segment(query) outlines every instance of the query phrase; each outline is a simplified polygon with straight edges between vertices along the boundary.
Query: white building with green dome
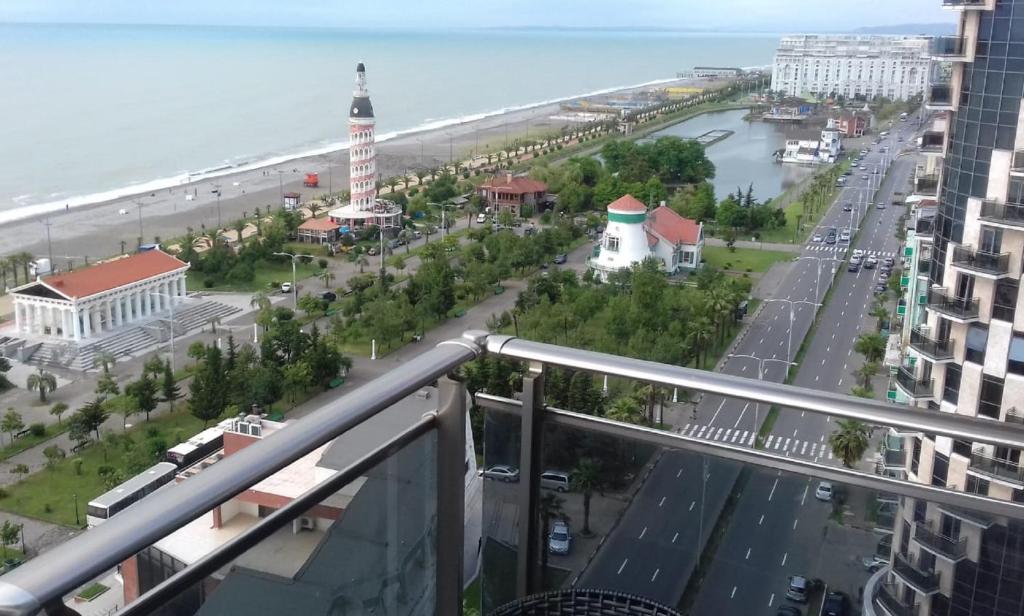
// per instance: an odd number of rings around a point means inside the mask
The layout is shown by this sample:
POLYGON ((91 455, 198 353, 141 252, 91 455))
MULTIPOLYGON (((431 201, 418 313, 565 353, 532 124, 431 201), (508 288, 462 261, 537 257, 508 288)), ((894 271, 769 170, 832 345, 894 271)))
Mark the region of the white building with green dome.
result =
POLYGON ((607 208, 608 222, 600 244, 589 262, 589 267, 605 282, 611 273, 623 269, 630 269, 633 265, 652 257, 659 261, 662 270, 671 275, 699 268, 704 240, 702 224, 683 217, 663 204, 649 212, 644 204, 629 194, 611 203, 607 208))

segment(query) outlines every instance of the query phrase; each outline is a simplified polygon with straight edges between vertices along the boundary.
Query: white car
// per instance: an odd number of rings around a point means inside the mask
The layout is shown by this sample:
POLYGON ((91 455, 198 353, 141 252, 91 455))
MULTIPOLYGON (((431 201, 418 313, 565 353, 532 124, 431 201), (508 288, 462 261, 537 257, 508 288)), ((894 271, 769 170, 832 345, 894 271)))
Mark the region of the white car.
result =
POLYGON ((479 213, 477 217, 476 221, 478 224, 482 224, 486 222, 487 218, 486 214, 484 213, 479 213))
POLYGON ((863 257, 865 253, 862 249, 854 249, 852 253, 853 258, 858 258, 863 257))
POLYGON ((885 202, 877 202, 876 204, 876 208, 880 210, 884 210, 887 207, 885 202))
POLYGON ((280 287, 281 292, 284 293, 288 293, 292 292, 293 288, 293 287, 292 283, 288 282, 283 282, 280 287))
POLYGON ((514 467, 506 465, 494 465, 484 470, 483 475, 485 478, 497 480, 505 482, 518 482, 519 478, 519 470, 514 467))
POLYGON ((821 234, 815 233, 812 238, 812 242, 816 243, 820 243, 823 241, 823 237, 821 234))
POLYGON ((557 554, 568 554, 570 550, 572 540, 568 525, 564 520, 558 520, 553 523, 548 540, 548 549, 550 553, 557 554))
POLYGON ((832 500, 833 494, 833 487, 831 483, 826 481, 821 481, 816 488, 815 497, 821 501, 828 502, 832 500))

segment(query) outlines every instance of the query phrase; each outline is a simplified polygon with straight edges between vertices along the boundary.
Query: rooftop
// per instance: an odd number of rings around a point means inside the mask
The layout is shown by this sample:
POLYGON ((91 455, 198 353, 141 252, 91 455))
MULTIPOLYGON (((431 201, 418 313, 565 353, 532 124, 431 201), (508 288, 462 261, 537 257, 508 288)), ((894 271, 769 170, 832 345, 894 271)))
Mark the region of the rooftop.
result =
MULTIPOLYGON (((188 264, 160 250, 151 250, 96 264, 87 268, 41 278, 43 284, 69 299, 84 298, 164 274, 189 268, 188 264)), ((23 289, 38 283, 34 282, 19 288, 23 289)))
POLYGON ((651 212, 648 221, 649 227, 657 234, 666 240, 674 244, 696 244, 700 241, 701 227, 696 221, 683 217, 667 206, 662 205, 651 212))
POLYGON ((618 212, 633 213, 644 213, 648 210, 645 205, 633 196, 627 194, 609 204, 607 208, 610 211, 614 210, 618 212))
POLYGON ((302 230, 321 231, 333 231, 339 229, 340 225, 332 220, 328 217, 322 218, 309 218, 299 225, 298 229, 302 230))
POLYGON ((480 186, 481 188, 496 189, 500 189, 505 192, 520 194, 531 193, 547 192, 548 188, 545 183, 525 177, 507 174, 500 176, 495 176, 480 186))

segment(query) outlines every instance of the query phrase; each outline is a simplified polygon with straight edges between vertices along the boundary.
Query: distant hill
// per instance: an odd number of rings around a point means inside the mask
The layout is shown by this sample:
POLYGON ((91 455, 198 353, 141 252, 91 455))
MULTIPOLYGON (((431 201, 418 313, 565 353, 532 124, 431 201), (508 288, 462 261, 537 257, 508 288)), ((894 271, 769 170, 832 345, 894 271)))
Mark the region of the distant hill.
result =
POLYGON ((853 31, 857 33, 874 34, 935 35, 950 35, 956 33, 956 23, 949 23, 907 24, 900 24, 884 26, 862 27, 853 31))

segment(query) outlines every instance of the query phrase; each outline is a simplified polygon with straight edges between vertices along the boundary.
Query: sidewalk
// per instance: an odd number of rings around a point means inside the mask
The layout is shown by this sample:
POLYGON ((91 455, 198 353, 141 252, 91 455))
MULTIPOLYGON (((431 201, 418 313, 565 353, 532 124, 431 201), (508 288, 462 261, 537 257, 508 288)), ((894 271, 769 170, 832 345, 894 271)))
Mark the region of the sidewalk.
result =
MULTIPOLYGON (((744 240, 736 240, 733 247, 748 249, 779 251, 783 252, 800 253, 803 248, 803 244, 796 244, 776 243, 744 240)), ((711 246, 726 247, 727 245, 726 241, 720 238, 714 237, 709 237, 705 239, 705 244, 711 246)))

